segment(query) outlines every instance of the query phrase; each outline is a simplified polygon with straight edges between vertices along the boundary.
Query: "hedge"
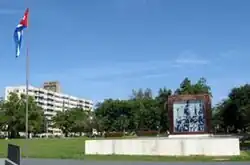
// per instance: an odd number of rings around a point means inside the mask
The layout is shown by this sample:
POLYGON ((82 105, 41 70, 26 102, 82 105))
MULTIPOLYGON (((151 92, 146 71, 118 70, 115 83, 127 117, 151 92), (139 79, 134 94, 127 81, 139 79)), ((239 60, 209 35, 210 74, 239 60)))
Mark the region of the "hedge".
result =
POLYGON ((138 136, 157 136, 158 132, 159 131, 150 130, 148 131, 137 131, 136 134, 138 136))
POLYGON ((104 135, 104 137, 123 137, 124 135, 124 133, 122 132, 106 132, 104 135))

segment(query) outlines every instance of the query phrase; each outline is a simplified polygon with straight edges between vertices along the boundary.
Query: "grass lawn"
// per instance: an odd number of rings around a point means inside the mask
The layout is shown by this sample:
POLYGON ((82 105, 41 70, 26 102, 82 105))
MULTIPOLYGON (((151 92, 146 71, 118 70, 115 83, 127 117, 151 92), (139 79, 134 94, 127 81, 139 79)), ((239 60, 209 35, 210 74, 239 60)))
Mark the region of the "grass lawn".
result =
POLYGON ((138 161, 217 161, 221 160, 232 161, 250 161, 250 152, 242 151, 241 156, 227 157, 205 157, 201 156, 181 157, 177 157, 155 156, 117 156, 113 155, 107 156, 94 156, 84 155, 84 146, 86 138, 72 138, 68 139, 32 139, 27 141, 23 139, 7 140, 0 140, 0 157, 6 157, 7 151, 7 147, 8 143, 16 144, 21 146, 23 156, 26 156, 26 150, 29 158, 58 158, 71 159, 106 160, 117 160, 138 161))

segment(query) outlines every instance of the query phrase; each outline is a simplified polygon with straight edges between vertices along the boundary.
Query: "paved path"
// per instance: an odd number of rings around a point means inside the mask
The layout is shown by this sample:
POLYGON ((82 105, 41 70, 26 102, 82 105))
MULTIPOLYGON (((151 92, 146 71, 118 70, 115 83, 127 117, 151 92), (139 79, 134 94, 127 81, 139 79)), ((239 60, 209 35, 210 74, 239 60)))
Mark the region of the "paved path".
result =
POLYGON ((212 163, 206 162, 164 162, 137 162, 111 161, 90 161, 66 160, 62 160, 44 159, 23 159, 21 165, 222 165, 220 164, 227 165, 250 165, 250 162, 210 162, 212 163))

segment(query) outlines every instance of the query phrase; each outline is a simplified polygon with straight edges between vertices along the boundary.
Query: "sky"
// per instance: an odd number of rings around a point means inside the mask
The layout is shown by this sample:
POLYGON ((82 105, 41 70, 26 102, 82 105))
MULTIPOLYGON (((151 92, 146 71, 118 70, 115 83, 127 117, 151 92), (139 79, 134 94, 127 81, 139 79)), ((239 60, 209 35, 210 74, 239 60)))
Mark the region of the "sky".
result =
POLYGON ((5 86, 25 85, 25 60, 26 48, 29 47, 30 65, 30 84, 37 87, 41 87, 44 81, 60 81, 64 93, 97 101, 103 100, 107 98, 114 98, 127 99, 132 93, 132 89, 151 88, 156 96, 159 89, 164 87, 175 90, 186 76, 194 83, 201 77, 205 77, 212 89, 214 105, 222 99, 226 98, 231 88, 248 83, 250 79, 249 73, 250 67, 249 63, 250 59, 250 0, 244 0, 136 0, 28 0, 0 0, 0 73, 1 77, 0 84, 0 95, 4 95, 5 86), (16 59, 13 33, 16 26, 22 17, 26 7, 30 8, 29 28, 25 30, 20 57, 16 59))

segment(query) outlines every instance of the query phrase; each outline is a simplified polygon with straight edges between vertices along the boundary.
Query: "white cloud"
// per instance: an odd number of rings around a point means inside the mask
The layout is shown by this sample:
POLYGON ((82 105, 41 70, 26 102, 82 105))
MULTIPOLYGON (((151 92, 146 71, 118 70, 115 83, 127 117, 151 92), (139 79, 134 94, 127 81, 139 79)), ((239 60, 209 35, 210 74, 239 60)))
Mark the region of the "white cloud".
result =
POLYGON ((229 50, 224 52, 223 52, 219 54, 219 57, 226 58, 237 57, 239 54, 240 53, 235 50, 229 50))
POLYGON ((164 77, 169 76, 169 73, 158 73, 160 74, 154 73, 156 74, 149 74, 142 77, 143 78, 153 78, 164 77))
POLYGON ((179 64, 188 65, 205 65, 209 63, 210 61, 206 59, 203 59, 199 56, 193 52, 191 51, 185 51, 181 53, 175 61, 175 63, 179 64))
POLYGON ((208 62, 210 61, 199 59, 190 59, 186 58, 184 59, 177 59, 175 62, 179 64, 195 64, 202 65, 210 63, 208 62))
POLYGON ((38 75, 44 79, 48 79, 50 76, 53 80, 56 76, 58 79, 66 79, 69 77, 82 81, 98 81, 103 82, 117 80, 145 79, 160 77, 164 77, 169 75, 169 71, 173 68, 182 69, 185 65, 185 68, 189 66, 209 64, 209 61, 197 58, 199 56, 192 54, 183 53, 176 59, 170 59, 148 60, 135 61, 123 62, 109 62, 96 65, 94 67, 90 66, 86 66, 82 68, 78 68, 68 69, 59 73, 55 73, 38 75))

